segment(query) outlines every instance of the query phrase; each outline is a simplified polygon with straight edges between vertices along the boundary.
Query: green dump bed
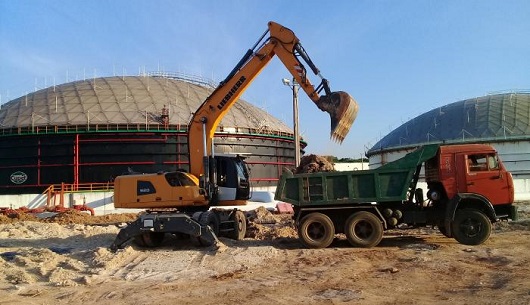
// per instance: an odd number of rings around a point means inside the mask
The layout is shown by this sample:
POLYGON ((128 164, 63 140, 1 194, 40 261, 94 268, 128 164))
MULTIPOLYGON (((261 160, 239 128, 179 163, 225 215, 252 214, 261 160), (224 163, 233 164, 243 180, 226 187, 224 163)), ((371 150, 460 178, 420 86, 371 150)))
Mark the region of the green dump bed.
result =
POLYGON ((412 185, 415 171, 424 161, 436 156, 439 145, 426 145, 408 154, 402 158, 373 170, 367 170, 340 172, 323 172, 303 174, 294 174, 289 171, 283 173, 278 183, 275 196, 276 200, 287 202, 297 206, 345 205, 355 203, 382 202, 401 201, 406 199, 409 188, 412 185))

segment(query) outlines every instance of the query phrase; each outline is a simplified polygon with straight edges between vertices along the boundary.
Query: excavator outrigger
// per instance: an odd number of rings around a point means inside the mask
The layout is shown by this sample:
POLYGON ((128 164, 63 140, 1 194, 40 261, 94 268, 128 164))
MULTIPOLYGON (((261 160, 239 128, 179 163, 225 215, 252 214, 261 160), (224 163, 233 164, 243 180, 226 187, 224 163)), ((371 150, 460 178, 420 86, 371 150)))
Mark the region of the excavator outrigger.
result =
POLYGON ((331 138, 340 143, 344 140, 358 112, 358 105, 350 95, 345 92, 331 92, 327 79, 322 77, 319 70, 311 60, 293 31, 274 22, 269 22, 267 30, 253 47, 249 49, 236 66, 194 113, 188 127, 188 139, 190 172, 174 172, 139 175, 126 175, 115 178, 114 205, 118 208, 141 208, 148 209, 139 218, 120 231, 110 249, 116 250, 133 237, 138 244, 145 246, 158 246, 166 233, 189 235, 204 245, 213 244, 219 235, 237 239, 245 238, 246 222, 245 215, 237 209, 209 209, 216 206, 244 205, 250 197, 250 180, 246 164, 241 156, 214 155, 213 140, 218 125, 224 116, 255 78, 274 56, 278 56, 300 86, 319 109, 329 113, 331 118, 331 138), (304 63, 321 79, 320 84, 316 87, 310 82, 304 63))

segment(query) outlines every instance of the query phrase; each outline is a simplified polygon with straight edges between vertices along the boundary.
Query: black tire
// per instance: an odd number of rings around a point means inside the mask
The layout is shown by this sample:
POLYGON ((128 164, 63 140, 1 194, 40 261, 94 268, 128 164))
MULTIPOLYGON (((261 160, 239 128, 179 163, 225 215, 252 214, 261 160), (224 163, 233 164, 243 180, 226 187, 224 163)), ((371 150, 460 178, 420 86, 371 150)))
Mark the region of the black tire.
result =
POLYGON ((236 211, 231 215, 230 220, 233 221, 233 231, 230 231, 229 238, 236 240, 241 240, 245 238, 247 227, 246 217, 244 213, 240 210, 236 211))
POLYGON ((320 213, 310 213, 302 218, 298 231, 299 237, 304 245, 309 248, 325 248, 329 246, 332 242, 334 238, 335 234, 335 228, 332 221, 327 215, 320 213))
POLYGON ((216 214, 212 211, 208 211, 201 213, 201 214, 199 218, 199 223, 202 225, 208 225, 217 236, 219 235, 219 219, 216 214))
POLYGON ((444 222, 440 222, 437 226, 440 233, 444 235, 446 237, 450 238, 453 237, 449 235, 445 226, 444 222))
POLYGON ((477 210, 465 209, 463 210, 458 210, 452 224, 452 230, 453 236, 459 243, 467 245, 479 245, 485 242, 490 237, 492 226, 490 219, 485 214, 477 210))
MULTIPOLYGON (((199 223, 202 225, 208 225, 216 236, 220 235, 219 234, 219 219, 217 216, 213 211, 208 211, 201 213, 199 217, 199 223)), ((205 239, 201 236, 199 236, 195 238, 198 244, 198 245, 206 247, 211 246, 214 244, 210 241, 205 239)))
POLYGON ((344 230, 347 238, 351 245, 361 247, 373 247, 378 245, 382 239, 384 228, 379 218, 372 213, 364 211, 353 213, 346 221, 344 230))
POLYGON ((160 246, 165 236, 165 232, 158 232, 146 231, 148 232, 143 232, 142 234, 135 236, 134 240, 136 244, 142 247, 156 247, 160 246))

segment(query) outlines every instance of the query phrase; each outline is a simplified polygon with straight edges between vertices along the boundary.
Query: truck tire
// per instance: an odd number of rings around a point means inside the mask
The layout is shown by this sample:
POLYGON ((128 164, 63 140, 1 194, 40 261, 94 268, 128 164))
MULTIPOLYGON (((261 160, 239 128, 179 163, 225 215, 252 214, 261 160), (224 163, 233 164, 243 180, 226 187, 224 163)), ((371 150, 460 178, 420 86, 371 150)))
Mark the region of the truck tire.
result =
POLYGON ((134 240, 136 244, 142 247, 156 247, 160 246, 165 236, 165 232, 158 232, 146 231, 139 235, 135 236, 134 240))
POLYGON ((231 215, 230 220, 233 221, 233 231, 231 231, 229 237, 232 239, 236 240, 240 240, 244 239, 246 234, 247 224, 245 214, 241 211, 237 210, 239 211, 236 211, 231 215))
POLYGON ((492 227, 490 219, 485 214, 480 211, 472 209, 465 209, 463 210, 458 210, 452 224, 452 230, 453 236, 459 243, 467 245, 479 245, 486 241, 490 236, 492 227))
POLYGON ((300 223, 298 230, 299 237, 304 245, 309 248, 325 248, 329 246, 332 242, 334 238, 335 234, 335 228, 332 221, 327 215, 320 213, 311 213, 303 217, 300 223))
POLYGON ((450 238, 453 237, 449 235, 445 226, 444 221, 440 221, 437 226, 440 233, 446 237, 450 238))
POLYGON ((362 247, 373 247, 379 244, 382 239, 384 228, 379 218, 371 212, 361 211, 353 214, 347 219, 344 230, 347 238, 351 245, 362 247))

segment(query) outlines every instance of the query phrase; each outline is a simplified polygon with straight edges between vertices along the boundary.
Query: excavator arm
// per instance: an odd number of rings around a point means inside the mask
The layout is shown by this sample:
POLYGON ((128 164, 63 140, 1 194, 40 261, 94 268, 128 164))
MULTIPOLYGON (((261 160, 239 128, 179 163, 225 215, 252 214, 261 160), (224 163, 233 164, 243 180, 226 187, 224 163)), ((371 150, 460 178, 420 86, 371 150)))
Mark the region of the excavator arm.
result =
POLYGON ((237 65, 195 112, 189 125, 189 133, 188 140, 190 155, 190 172, 198 177, 205 173, 204 168, 209 165, 206 157, 212 155, 212 140, 218 125, 224 116, 255 78, 274 56, 278 57, 300 85, 307 95, 321 110, 329 113, 331 118, 331 138, 341 143, 347 134, 358 112, 358 105, 350 95, 345 92, 331 92, 328 81, 322 77, 319 70, 313 63, 303 48, 295 34, 289 29, 274 22, 268 22, 268 29, 253 47, 249 49, 237 65), (314 74, 321 78, 321 82, 316 88, 307 76, 307 72, 302 60, 308 65, 314 74), (204 162, 200 162, 199 158, 203 158, 204 162))

